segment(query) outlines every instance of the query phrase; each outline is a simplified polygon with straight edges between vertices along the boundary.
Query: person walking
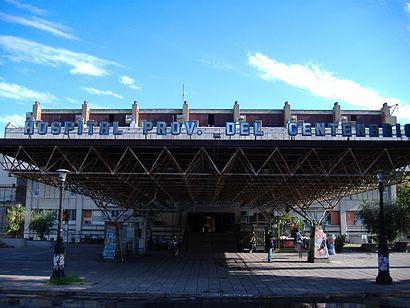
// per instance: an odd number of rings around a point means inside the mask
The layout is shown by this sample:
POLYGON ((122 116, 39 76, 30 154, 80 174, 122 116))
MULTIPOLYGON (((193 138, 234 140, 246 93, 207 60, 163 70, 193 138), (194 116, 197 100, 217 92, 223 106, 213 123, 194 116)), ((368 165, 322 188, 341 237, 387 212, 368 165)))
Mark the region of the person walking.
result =
POLYGON ((272 261, 272 257, 273 243, 273 239, 272 232, 270 231, 268 231, 265 238, 265 246, 267 250, 268 254, 268 263, 271 263, 272 261))

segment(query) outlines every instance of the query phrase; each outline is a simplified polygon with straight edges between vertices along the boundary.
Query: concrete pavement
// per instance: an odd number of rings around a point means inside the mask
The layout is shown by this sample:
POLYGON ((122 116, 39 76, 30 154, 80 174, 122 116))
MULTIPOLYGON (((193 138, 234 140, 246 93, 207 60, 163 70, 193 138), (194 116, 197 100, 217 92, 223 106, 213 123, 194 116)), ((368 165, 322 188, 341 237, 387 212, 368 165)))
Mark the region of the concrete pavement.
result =
POLYGON ((273 263, 266 263, 266 253, 191 253, 183 252, 177 257, 173 257, 166 251, 154 251, 142 256, 132 256, 123 263, 107 262, 101 259, 102 245, 70 245, 67 250, 66 265, 66 273, 74 273, 79 275, 85 280, 83 285, 53 286, 43 284, 52 273, 52 248, 0 248, 0 294, 48 294, 103 298, 129 297, 186 298, 235 298, 286 299, 305 300, 322 298, 326 299, 401 296, 410 297, 410 253, 391 253, 390 257, 391 275, 394 281, 392 285, 378 285, 374 282, 377 275, 377 253, 345 253, 331 256, 331 263, 308 263, 299 259, 296 253, 274 253, 273 263))

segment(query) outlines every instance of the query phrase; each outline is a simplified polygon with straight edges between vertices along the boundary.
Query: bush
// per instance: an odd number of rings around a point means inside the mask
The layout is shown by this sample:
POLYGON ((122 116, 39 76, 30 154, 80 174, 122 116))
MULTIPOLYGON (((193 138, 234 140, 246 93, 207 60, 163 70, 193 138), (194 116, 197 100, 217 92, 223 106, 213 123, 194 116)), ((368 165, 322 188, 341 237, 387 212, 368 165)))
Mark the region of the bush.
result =
POLYGON ((21 204, 17 204, 7 209, 6 213, 7 227, 7 232, 11 234, 14 239, 19 234, 22 228, 24 220, 25 214, 25 209, 21 204))
POLYGON ((345 234, 341 234, 343 235, 338 235, 335 240, 335 249, 336 253, 340 253, 342 250, 344 246, 347 242, 347 238, 345 234))
POLYGON ((46 284, 53 285, 64 285, 79 284, 83 284, 83 281, 78 275, 74 274, 70 274, 62 278, 58 278, 54 279, 50 278, 46 283, 46 284))

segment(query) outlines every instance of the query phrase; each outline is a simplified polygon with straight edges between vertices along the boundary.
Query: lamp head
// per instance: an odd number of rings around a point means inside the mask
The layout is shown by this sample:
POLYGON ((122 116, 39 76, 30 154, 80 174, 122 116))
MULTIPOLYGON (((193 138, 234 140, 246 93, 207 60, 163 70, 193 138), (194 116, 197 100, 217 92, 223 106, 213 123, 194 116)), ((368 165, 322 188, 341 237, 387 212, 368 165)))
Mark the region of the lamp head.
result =
POLYGON ((385 172, 382 170, 378 170, 376 173, 377 178, 377 182, 379 183, 383 183, 384 182, 384 178, 385 172))
POLYGON ((71 172, 70 171, 65 169, 57 169, 59 170, 55 170, 58 172, 59 178, 60 181, 65 182, 67 174, 71 172))

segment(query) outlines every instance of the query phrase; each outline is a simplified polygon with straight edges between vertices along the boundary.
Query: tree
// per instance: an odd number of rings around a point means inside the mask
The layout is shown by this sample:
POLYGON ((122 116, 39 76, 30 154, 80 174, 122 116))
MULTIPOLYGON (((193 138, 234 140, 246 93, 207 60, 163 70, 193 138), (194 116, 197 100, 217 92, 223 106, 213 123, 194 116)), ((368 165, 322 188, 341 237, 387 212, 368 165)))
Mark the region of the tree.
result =
POLYGON ((7 227, 7 232, 11 234, 13 238, 14 237, 18 237, 17 236, 22 228, 22 225, 24 221, 25 213, 25 209, 21 204, 17 204, 7 209, 6 213, 7 227))
MULTIPOLYGON (((391 242, 398 238, 400 234, 407 232, 410 228, 410 186, 407 184, 403 184, 399 186, 398 196, 396 200, 392 202, 387 202, 384 204, 385 224, 386 236, 388 241, 391 242)), ((375 202, 366 202, 362 204, 362 208, 358 213, 369 232, 379 234, 379 203, 375 202)))
POLYGON ((50 210, 34 210, 31 214, 29 228, 37 233, 41 240, 44 240, 46 234, 49 234, 50 229, 52 226, 55 219, 55 215, 54 211, 50 210))

